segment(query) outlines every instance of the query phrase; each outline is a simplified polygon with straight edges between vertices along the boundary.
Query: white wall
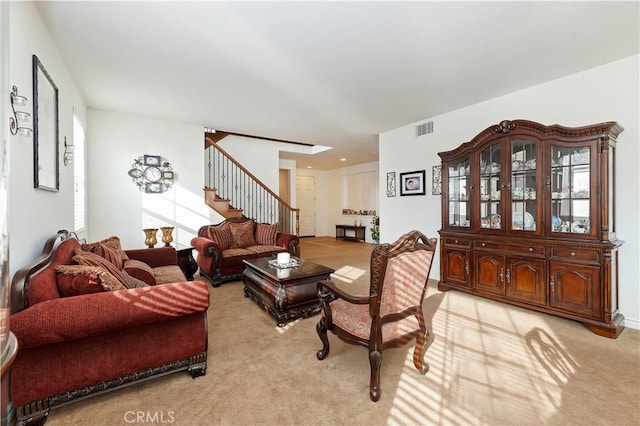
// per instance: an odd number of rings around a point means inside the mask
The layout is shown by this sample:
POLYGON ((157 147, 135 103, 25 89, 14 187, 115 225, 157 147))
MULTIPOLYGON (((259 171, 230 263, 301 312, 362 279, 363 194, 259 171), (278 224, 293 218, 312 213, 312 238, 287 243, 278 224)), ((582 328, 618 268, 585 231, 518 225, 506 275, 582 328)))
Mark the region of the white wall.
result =
POLYGON ((236 136, 232 135, 224 138, 217 144, 221 147, 244 166, 248 170, 270 189, 277 194, 279 186, 279 150, 283 143, 268 140, 236 136))
POLYGON ((297 173, 296 166, 296 161, 292 160, 284 159, 279 159, 279 168, 283 170, 288 170, 289 174, 289 186, 290 202, 290 206, 294 208, 298 207, 297 205, 296 182, 297 173))
MULTIPOLYGON (((174 226, 174 244, 179 248, 187 247, 200 226, 214 222, 211 209, 205 205, 203 192, 204 178, 203 162, 204 152, 204 131, 202 126, 156 119, 134 115, 90 109, 87 136, 88 241, 95 241, 114 235, 120 236, 124 248, 144 248, 144 234, 142 229, 149 227, 174 226), (165 194, 147 194, 140 191, 127 174, 135 158, 145 154, 163 156, 169 161, 174 171, 175 179, 173 186, 165 194)), ((158 241, 162 233, 158 232, 158 241)))
MULTIPOLYGON (((381 194, 380 199, 381 241, 390 242, 408 229, 419 229, 429 236, 436 236, 441 224, 440 197, 430 195, 431 166, 441 164, 437 152, 453 149, 472 138, 482 130, 505 119, 526 119, 549 125, 581 126, 608 121, 618 121, 626 130, 618 137, 616 191, 617 237, 626 241, 620 250, 620 312, 625 316, 627 326, 640 328, 640 287, 637 280, 640 275, 640 223, 638 216, 640 195, 639 100, 639 56, 637 55, 592 69, 429 119, 434 121, 434 133, 420 137, 415 137, 415 126, 424 120, 381 134, 379 141, 380 175, 381 194), (427 169, 427 195, 423 197, 402 197, 388 198, 383 195, 386 172, 393 171, 400 172, 427 169)), ((439 278, 439 262, 434 262, 430 277, 439 278)))
MULTIPOLYGON (((31 112, 33 99, 32 88, 32 54, 37 55, 59 90, 59 168, 60 190, 56 192, 34 189, 33 137, 9 136, 9 161, 10 177, 8 223, 10 234, 10 275, 14 274, 16 270, 34 261, 40 254, 45 241, 59 229, 73 229, 73 166, 63 166, 62 159, 65 135, 68 142, 73 142, 73 111, 86 123, 86 107, 80 93, 57 48, 42 21, 33 2, 10 2, 9 9, 10 42, 9 47, 9 84, 17 86, 20 95, 28 97, 28 105, 27 112, 31 112)), ((29 120, 29 127, 33 126, 33 120, 29 120)))

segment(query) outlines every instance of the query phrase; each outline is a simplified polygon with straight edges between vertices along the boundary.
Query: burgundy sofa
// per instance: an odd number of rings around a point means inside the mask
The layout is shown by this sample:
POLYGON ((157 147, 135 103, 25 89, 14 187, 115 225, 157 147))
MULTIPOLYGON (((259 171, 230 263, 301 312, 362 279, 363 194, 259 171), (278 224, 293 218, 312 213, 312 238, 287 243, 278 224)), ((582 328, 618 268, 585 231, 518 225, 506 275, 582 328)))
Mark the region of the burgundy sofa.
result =
POLYGON ((130 259, 145 262, 155 274, 156 285, 141 284, 137 287, 108 291, 98 288, 96 292, 69 296, 61 286, 61 265, 73 265, 81 244, 72 233, 61 231, 46 242, 41 258, 32 265, 17 271, 12 282, 10 329, 18 339, 18 353, 12 365, 10 383, 11 400, 16 408, 18 425, 43 422, 51 410, 70 403, 178 371, 188 370, 194 378, 206 374, 208 337, 207 330, 208 286, 202 281, 188 282, 177 265, 176 250, 170 247, 124 251, 130 259), (180 282, 163 283, 163 279, 176 280, 180 282))
POLYGON ((273 256, 278 253, 287 251, 293 256, 297 256, 299 252, 299 239, 296 235, 278 232, 278 224, 266 224, 258 223, 245 217, 228 218, 217 225, 206 225, 199 228, 197 237, 191 239, 191 244, 197 251, 197 262, 200 273, 210 279, 214 287, 218 287, 222 282, 241 279, 245 267, 243 260, 253 258, 273 256))

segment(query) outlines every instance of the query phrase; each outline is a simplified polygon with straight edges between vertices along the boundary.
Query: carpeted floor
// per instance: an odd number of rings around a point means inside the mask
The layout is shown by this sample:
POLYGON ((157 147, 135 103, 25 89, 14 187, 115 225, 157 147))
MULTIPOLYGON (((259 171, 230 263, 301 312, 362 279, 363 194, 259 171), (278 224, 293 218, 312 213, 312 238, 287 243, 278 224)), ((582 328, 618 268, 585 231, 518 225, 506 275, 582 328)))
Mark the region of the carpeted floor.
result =
MULTIPOLYGON (((435 338, 426 352, 425 359, 432 369, 423 377, 412 365, 412 345, 384 351, 381 376, 382 398, 375 404, 368 398, 369 366, 366 349, 347 345, 330 334, 331 352, 325 361, 317 361, 315 354, 321 345, 314 328, 319 317, 297 320, 280 329, 268 314, 244 296, 242 282, 227 283, 218 288, 211 288, 211 306, 209 310, 209 354, 207 375, 193 380, 188 373, 179 373, 81 402, 52 412, 47 425, 128 425, 132 424, 211 425, 525 425, 640 425, 640 330, 627 329, 616 339, 607 339, 596 335, 578 323, 453 291, 438 292, 435 281, 430 281, 425 303, 425 316, 435 338)), ((335 268, 334 281, 355 292, 367 292, 370 244, 336 241, 332 238, 302 239, 301 257, 335 268)))

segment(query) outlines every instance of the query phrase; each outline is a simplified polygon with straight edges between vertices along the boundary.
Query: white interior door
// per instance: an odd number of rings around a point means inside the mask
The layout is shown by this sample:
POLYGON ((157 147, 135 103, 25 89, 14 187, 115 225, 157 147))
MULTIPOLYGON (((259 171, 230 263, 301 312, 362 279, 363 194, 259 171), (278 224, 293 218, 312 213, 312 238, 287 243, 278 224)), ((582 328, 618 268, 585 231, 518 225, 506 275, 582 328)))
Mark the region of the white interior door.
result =
POLYGON ((296 180, 296 194, 300 217, 299 222, 300 226, 299 230, 299 234, 301 237, 310 236, 315 236, 315 176, 305 176, 297 175, 296 180))

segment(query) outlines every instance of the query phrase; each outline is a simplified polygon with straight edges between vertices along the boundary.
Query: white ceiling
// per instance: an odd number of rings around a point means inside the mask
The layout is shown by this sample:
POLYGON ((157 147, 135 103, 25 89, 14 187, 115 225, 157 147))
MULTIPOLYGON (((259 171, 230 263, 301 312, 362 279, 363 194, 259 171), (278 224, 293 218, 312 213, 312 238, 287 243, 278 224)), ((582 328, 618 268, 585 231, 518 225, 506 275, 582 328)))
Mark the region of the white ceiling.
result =
POLYGON ((141 2, 85 2, 51 1, 38 3, 38 9, 90 107, 197 124, 221 130, 335 147, 315 156, 281 155, 298 160, 298 166, 328 169, 377 160, 377 134, 424 119, 635 54, 639 52, 639 3, 589 2, 141 2))

